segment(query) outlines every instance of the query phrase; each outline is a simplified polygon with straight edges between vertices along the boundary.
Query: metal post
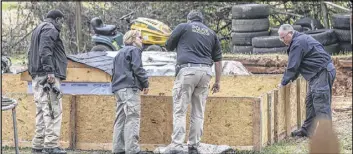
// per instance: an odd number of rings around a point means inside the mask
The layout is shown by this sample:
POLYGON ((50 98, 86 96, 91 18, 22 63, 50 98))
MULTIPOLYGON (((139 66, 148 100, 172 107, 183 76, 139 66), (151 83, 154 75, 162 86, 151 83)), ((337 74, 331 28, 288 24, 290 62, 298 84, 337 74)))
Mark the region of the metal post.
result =
POLYGON ((19 154, 18 138, 17 131, 16 115, 16 105, 12 110, 13 123, 14 131, 14 138, 16 154, 19 154))

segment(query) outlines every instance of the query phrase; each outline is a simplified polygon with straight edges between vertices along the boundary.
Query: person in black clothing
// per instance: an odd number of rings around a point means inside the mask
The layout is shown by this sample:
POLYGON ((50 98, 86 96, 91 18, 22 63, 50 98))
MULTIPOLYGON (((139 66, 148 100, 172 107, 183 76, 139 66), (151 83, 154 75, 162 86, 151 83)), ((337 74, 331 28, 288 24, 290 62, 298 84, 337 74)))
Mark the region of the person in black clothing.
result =
POLYGON ((308 92, 306 98, 306 118, 301 128, 291 133, 292 136, 298 136, 302 137, 307 136, 311 136, 316 126, 314 120, 321 118, 332 120, 331 104, 332 98, 332 86, 336 76, 336 70, 332 62, 331 56, 325 51, 324 46, 312 37, 308 35, 295 31, 291 25, 287 24, 282 24, 278 31, 280 40, 289 47, 287 51, 288 57, 288 64, 279 87, 282 87, 293 81, 301 74, 309 83, 308 92))
POLYGON ((141 58, 142 52, 142 39, 141 32, 137 30, 130 30, 125 34, 123 38, 125 46, 117 52, 119 52, 114 59, 113 64, 113 68, 112 83, 112 92, 115 94, 117 102, 116 119, 115 117, 113 136, 113 144, 112 153, 142 153, 138 144, 139 138, 141 104, 140 93, 142 90, 144 94, 147 94, 149 85, 147 73, 143 67, 141 58))
POLYGON ((43 85, 39 84, 46 79, 48 83, 53 85, 59 89, 61 81, 66 79, 67 59, 64 49, 63 43, 60 37, 61 28, 64 18, 64 14, 58 10, 52 10, 47 13, 46 18, 41 24, 36 27, 32 34, 30 47, 28 53, 28 71, 32 78, 32 84, 34 95, 34 99, 36 106, 36 126, 35 135, 32 141, 32 149, 33 153, 41 153, 64 154, 67 152, 59 147, 58 143, 59 141, 62 118, 62 103, 61 98, 53 97, 56 96, 51 90, 50 95, 52 97, 48 97, 48 93, 43 91, 43 85), (49 107, 51 107, 51 112, 49 108, 49 107), (51 105, 47 104, 50 102, 51 105), (51 113, 53 113, 51 117, 51 113))
POLYGON ((177 55, 176 76, 172 93, 173 97, 173 131, 171 144, 166 148, 167 153, 180 152, 185 138, 186 126, 186 113, 188 104, 191 104, 190 130, 188 142, 188 149, 189 153, 198 153, 197 146, 198 148, 203 132, 204 114, 209 87, 209 83, 212 77, 212 71, 211 66, 215 64, 216 79, 212 89, 213 92, 218 92, 221 86, 219 85, 222 67, 222 54, 219 40, 215 32, 203 24, 203 16, 201 12, 193 9, 187 16, 188 22, 179 24, 173 31, 166 43, 166 48, 171 51, 176 49, 177 55))

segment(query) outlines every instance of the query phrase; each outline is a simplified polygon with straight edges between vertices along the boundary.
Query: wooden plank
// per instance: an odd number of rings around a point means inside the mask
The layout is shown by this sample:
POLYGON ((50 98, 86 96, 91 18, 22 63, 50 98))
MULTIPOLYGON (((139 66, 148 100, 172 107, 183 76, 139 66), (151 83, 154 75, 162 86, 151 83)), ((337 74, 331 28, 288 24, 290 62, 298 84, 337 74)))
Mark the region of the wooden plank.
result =
POLYGON ((72 95, 71 99, 70 116, 70 135, 69 148, 73 150, 76 150, 77 140, 77 131, 76 127, 77 121, 76 122, 77 109, 76 111, 77 107, 76 98, 77 97, 76 95, 72 95))
POLYGON ((268 131, 268 143, 270 146, 273 142, 272 126, 272 98, 271 94, 273 93, 267 93, 268 109, 268 121, 267 125, 268 131))
POLYGON ((298 78, 296 81, 296 87, 297 103, 297 128, 299 129, 301 126, 302 116, 301 112, 302 114, 301 105, 301 89, 300 84, 301 86, 300 82, 301 84, 301 78, 298 78))
POLYGON ((290 106, 291 108, 290 103, 290 87, 292 83, 290 83, 285 86, 285 98, 284 96, 285 100, 285 123, 286 133, 286 137, 287 139, 290 135, 291 131, 291 111, 290 106))
POLYGON ((352 60, 338 60, 339 62, 339 66, 341 67, 348 68, 352 68, 352 60))
POLYGON ((279 133, 278 118, 278 90, 275 90, 273 91, 274 95, 273 99, 274 101, 274 116, 273 114, 274 120, 274 142, 278 142, 279 140, 278 141, 279 137, 279 133))
POLYGON ((253 102, 253 136, 253 144, 254 148, 253 150, 257 151, 261 151, 262 145, 262 133, 261 112, 262 111, 261 106, 261 100, 259 99, 253 102))
POLYGON ((68 59, 68 64, 67 68, 93 68, 93 67, 80 63, 69 60, 68 59))
MULTIPOLYGON (((111 76, 107 73, 101 70, 94 68, 67 68, 67 78, 62 82, 111 82, 111 76)), ((28 71, 21 73, 21 80, 26 81, 32 81, 32 79, 30 75, 29 76, 28 71)))
POLYGON ((284 67, 272 67, 256 66, 245 66, 246 69, 250 72, 256 74, 279 74, 284 73, 285 69, 284 67))

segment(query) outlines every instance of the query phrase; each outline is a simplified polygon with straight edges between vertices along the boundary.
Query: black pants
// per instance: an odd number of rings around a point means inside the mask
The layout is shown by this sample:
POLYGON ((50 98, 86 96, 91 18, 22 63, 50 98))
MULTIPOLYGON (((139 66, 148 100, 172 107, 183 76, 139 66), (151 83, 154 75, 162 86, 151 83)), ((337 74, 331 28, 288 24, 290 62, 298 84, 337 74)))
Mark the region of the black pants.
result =
POLYGON ((327 68, 321 71, 309 81, 309 85, 308 90, 306 97, 306 118, 303 125, 302 124, 302 129, 310 136, 314 130, 315 126, 314 121, 317 118, 322 118, 332 120, 331 101, 332 103, 332 86, 336 76, 336 71, 332 63, 327 66, 327 68))

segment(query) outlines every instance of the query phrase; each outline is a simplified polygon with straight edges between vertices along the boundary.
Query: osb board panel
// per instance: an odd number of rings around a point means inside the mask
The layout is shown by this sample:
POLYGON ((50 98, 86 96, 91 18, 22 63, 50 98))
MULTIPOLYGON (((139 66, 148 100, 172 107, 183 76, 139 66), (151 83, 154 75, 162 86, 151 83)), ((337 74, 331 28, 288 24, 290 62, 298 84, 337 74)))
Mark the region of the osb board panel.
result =
MULTIPOLYGON (((209 96, 222 97, 258 97, 262 94, 276 88, 281 79, 282 75, 252 75, 248 76, 221 76, 220 87, 221 88, 219 93, 212 94, 210 90, 209 96)), ((149 95, 158 95, 162 94, 166 96, 172 96, 172 90, 174 82, 174 77, 150 77, 150 88, 149 95)), ((210 87, 214 84, 215 77, 213 77, 210 83, 210 87)))
POLYGON ((265 146, 267 144, 268 140, 268 121, 269 123, 268 118, 268 100, 267 93, 266 93, 261 96, 262 110, 261 114, 262 126, 261 125, 262 129, 261 128, 262 132, 262 146, 265 146))
MULTIPOLYGON (((247 146, 252 145, 252 98, 233 98, 227 97, 215 98, 209 97, 206 107, 205 116, 203 137, 202 142, 213 144, 224 144, 236 146, 246 145, 247 146)), ((115 114, 115 98, 112 96, 77 96, 77 143, 112 143, 113 125, 115 114)), ((141 144, 169 144, 172 131, 172 97, 168 96, 163 97, 149 96, 142 96, 140 138, 141 144)))
MULTIPOLYGON (((111 80, 111 76, 103 71, 95 68, 67 68, 67 77, 65 81, 68 82, 110 82, 111 80)), ((26 81, 32 81, 32 79, 28 73, 28 71, 26 71, 21 74, 21 80, 26 81)))
POLYGON ((93 68, 87 65, 76 62, 74 62, 70 60, 68 60, 68 64, 67 67, 70 68, 93 68))
POLYGON ((106 95, 101 96, 93 95, 77 95, 76 98, 76 127, 77 135, 76 133, 77 142, 96 142, 103 143, 112 142, 113 125, 115 117, 116 107, 115 99, 113 95, 110 96, 106 95))
POLYGON ((205 113, 205 117, 203 135, 201 142, 212 144, 236 146, 246 146, 253 145, 253 122, 252 124, 253 116, 253 103, 257 101, 257 98, 242 98, 210 97, 207 101, 205 113))
POLYGON ((279 135, 286 131, 285 126, 286 125, 285 120, 285 88, 283 87, 279 89, 278 96, 278 114, 277 112, 278 120, 278 133, 279 135))
MULTIPOLYGON (((18 105, 16 108, 16 114, 18 134, 19 141, 31 141, 34 135, 35 129, 35 124, 36 108, 35 104, 33 100, 33 95, 20 93, 9 93, 5 95, 18 101, 18 105)), ((63 116, 62 123, 60 140, 68 143, 70 133, 69 128, 70 106, 70 96, 64 96, 62 101, 63 107, 63 116)), ((12 114, 11 110, 2 111, 2 140, 13 140, 13 131, 12 114)))
MULTIPOLYGON (((276 88, 281 79, 282 75, 252 75, 248 76, 222 76, 220 84, 221 84, 221 88, 219 93, 212 94, 210 90, 209 96, 225 97, 257 97, 264 93, 276 88)), ((87 70, 95 68, 68 68, 68 79, 62 82, 67 82, 76 81, 80 79, 80 82, 87 80, 99 82, 103 81, 106 82, 110 82, 110 76, 103 76, 104 72, 100 71, 101 73, 94 71, 87 70), (78 75, 74 78, 69 72, 74 72, 78 75), (84 72, 77 70, 84 69, 84 72), (86 74, 90 71, 89 75, 86 74)), ((27 93, 27 80, 31 82, 31 78, 26 76, 29 72, 25 72, 20 75, 9 75, 3 76, 2 82, 3 91, 6 92, 6 91, 20 93, 27 93), (22 79, 17 77, 21 76, 29 79, 22 79)), ((166 96, 171 96, 174 82, 174 77, 165 77, 167 76, 159 77, 155 76, 149 78, 150 88, 149 95, 166 96)), ((215 77, 213 77, 210 83, 210 87, 214 84, 215 77)))
POLYGON ((306 114, 306 106, 305 102, 307 93, 307 81, 306 83, 305 79, 301 79, 300 84, 301 82, 300 91, 300 96, 301 94, 300 98, 301 106, 302 124, 303 124, 304 120, 305 122, 306 114))
MULTIPOLYGON (((116 101, 114 96, 108 96, 86 95, 84 96, 77 96, 77 142, 86 143, 107 143, 112 142, 113 126, 116 114, 116 101)), ((141 100, 140 139, 140 143, 147 143, 160 144, 165 143, 165 140, 170 138, 172 130, 172 121, 171 123, 172 115, 172 97, 162 97, 152 96, 146 97, 142 96, 141 100)))
POLYGON ((27 93, 27 82, 25 81, 21 81, 20 77, 22 76, 19 74, 2 74, 1 85, 2 83, 2 94, 13 93, 27 93))
POLYGON ((290 108, 291 112, 289 113, 291 113, 290 118, 290 125, 291 123, 290 127, 297 126, 297 88, 296 81, 294 81, 294 83, 293 81, 291 85, 290 83, 290 108))
POLYGON ((274 114, 275 116, 274 107, 274 91, 271 91, 270 94, 271 100, 270 104, 271 103, 270 107, 271 105, 270 111, 271 109, 271 116, 270 120, 272 121, 270 121, 271 127, 271 135, 272 143, 274 142, 275 134, 274 136, 275 130, 275 125, 274 114))

